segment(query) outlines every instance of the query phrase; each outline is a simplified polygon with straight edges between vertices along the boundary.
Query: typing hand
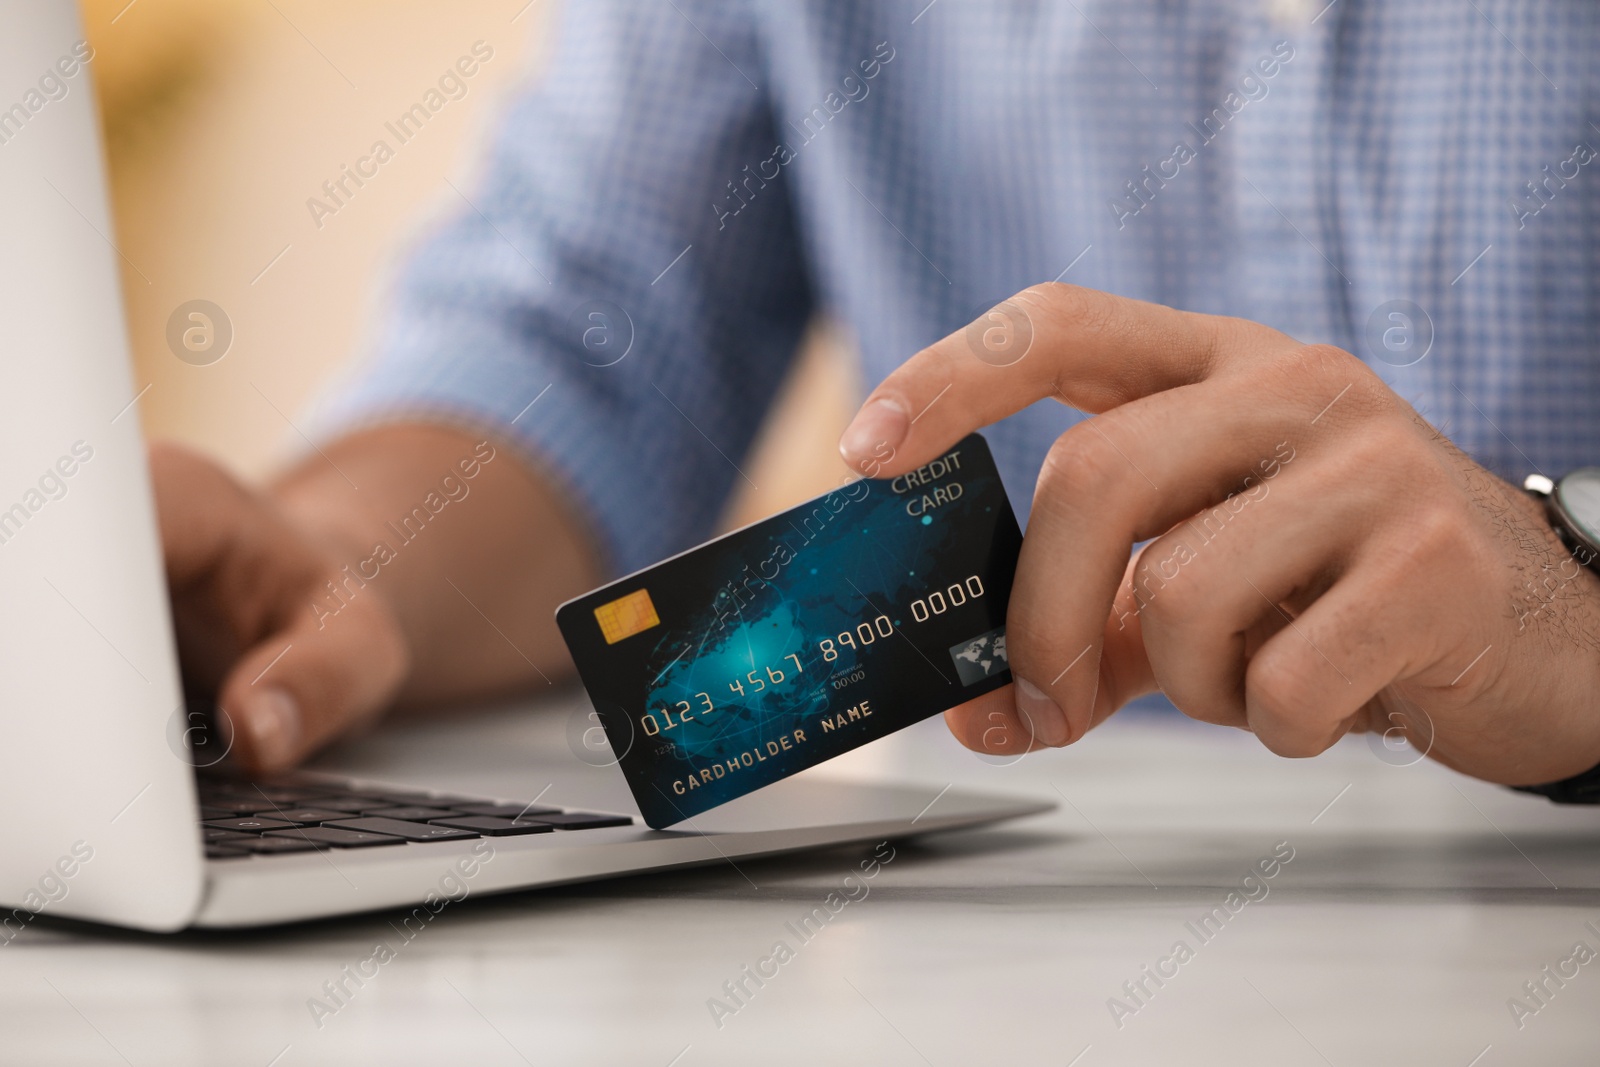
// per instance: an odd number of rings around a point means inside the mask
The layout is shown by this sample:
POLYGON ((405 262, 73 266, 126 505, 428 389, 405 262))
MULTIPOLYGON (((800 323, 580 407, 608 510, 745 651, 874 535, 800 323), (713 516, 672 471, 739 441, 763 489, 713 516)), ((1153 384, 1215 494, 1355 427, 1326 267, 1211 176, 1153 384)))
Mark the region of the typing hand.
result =
POLYGON ((151 466, 179 646, 188 685, 217 696, 219 727, 231 737, 231 751, 245 771, 260 776, 287 768, 334 737, 378 715, 398 690, 407 670, 407 647, 393 612, 375 584, 342 602, 330 595, 327 583, 344 584, 341 565, 355 553, 343 553, 292 521, 270 499, 242 485, 204 457, 173 445, 154 445, 151 450, 151 466))
POLYGON ((1009 611, 1008 643, 1015 684, 946 714, 951 730, 970 748, 997 753, 1073 743, 1133 696, 1158 688, 1196 720, 1247 728, 1278 755, 1311 757, 1353 730, 1403 731, 1416 748, 1463 772, 1504 784, 1546 783, 1600 764, 1600 580, 1571 560, 1533 500, 1472 462, 1350 354, 1327 346, 1307 346, 1258 323, 1182 312, 1066 285, 1031 287, 989 315, 1032 330, 1026 351, 977 358, 983 326, 953 334, 912 357, 873 392, 844 435, 840 449, 854 468, 885 477, 916 469, 969 432, 1050 397, 1095 414, 1056 440, 1040 473, 1009 611), (1154 538, 1131 563, 1131 545, 1154 538))

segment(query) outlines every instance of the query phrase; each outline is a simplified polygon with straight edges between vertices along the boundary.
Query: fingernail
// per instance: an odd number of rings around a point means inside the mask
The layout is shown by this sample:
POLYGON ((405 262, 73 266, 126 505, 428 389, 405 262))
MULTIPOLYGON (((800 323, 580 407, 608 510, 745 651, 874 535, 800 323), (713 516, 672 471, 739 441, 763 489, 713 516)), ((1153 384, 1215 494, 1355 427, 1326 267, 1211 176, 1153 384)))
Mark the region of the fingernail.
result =
POLYGON ((1020 718, 1031 730, 1035 738, 1044 745, 1056 747, 1066 744, 1070 737, 1070 731, 1065 714, 1046 692, 1025 679, 1016 676, 1014 685, 1016 707, 1020 718))
POLYGON ((858 412, 841 437, 840 450, 847 461, 858 466, 864 462, 885 461, 904 440, 910 429, 910 418, 904 407, 898 401, 888 398, 879 398, 868 403, 858 412))
POLYGON ((282 689, 273 687, 261 690, 247 706, 245 720, 252 742, 252 750, 259 766, 269 769, 279 768, 291 763, 300 734, 300 716, 297 704, 293 697, 282 689))

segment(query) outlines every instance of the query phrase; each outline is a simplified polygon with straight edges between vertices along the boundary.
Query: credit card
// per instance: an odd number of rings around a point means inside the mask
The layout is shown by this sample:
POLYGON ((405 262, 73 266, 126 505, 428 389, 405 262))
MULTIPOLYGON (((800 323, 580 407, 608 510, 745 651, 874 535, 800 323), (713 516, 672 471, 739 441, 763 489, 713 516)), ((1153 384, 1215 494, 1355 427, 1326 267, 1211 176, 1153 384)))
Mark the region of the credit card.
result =
POLYGON ((1010 683, 1004 623, 1022 536, 985 440, 975 433, 926 466, 892 479, 864 479, 699 546, 564 604, 556 619, 647 825, 664 828, 1010 683))

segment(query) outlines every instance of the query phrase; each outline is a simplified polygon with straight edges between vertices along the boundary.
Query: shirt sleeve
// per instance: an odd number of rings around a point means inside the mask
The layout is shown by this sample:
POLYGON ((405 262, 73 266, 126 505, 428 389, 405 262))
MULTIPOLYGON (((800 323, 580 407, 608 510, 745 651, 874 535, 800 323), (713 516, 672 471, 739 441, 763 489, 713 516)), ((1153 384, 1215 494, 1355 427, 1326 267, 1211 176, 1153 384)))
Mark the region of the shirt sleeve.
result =
POLYGON ((416 250, 398 275, 372 360, 321 405, 317 426, 325 432, 421 416, 484 427, 519 446, 566 488, 602 540, 601 549, 614 573, 635 570, 706 537, 799 342, 813 303, 784 179, 757 173, 777 142, 756 30, 744 5, 720 0, 572 0, 559 15, 553 54, 534 86, 514 104, 493 142, 484 181, 462 193, 460 213, 416 250))

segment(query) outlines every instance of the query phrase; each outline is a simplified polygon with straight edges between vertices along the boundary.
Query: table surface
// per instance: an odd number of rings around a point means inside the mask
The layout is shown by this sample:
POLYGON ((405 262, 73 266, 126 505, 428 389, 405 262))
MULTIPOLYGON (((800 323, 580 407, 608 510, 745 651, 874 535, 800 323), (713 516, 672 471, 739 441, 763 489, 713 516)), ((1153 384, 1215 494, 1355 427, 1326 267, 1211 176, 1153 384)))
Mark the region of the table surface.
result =
MULTIPOLYGON (((245 933, 149 936, 43 919, 0 951, 0 1062, 24 1064, 473 1064, 618 1063, 680 1067, 714 1063, 1033 1064, 1423 1065, 1592 1064, 1600 1061, 1600 962, 1575 963, 1578 942, 1600 953, 1600 809, 1566 809, 1459 777, 1429 762, 1352 737, 1315 761, 1279 760, 1242 733, 1159 714, 1120 715, 1074 748, 1002 763, 961 751, 935 719, 834 762, 827 772, 912 780, 934 797, 949 785, 1052 798, 1056 811, 994 828, 893 843, 873 878, 845 880, 874 854, 870 845, 461 902, 402 944, 384 914, 245 933), (336 1013, 314 1016, 310 1001, 344 968, 369 957, 380 940, 399 949, 336 1013), (1270 879, 1245 880, 1261 861, 1293 852, 1270 879), (795 924, 819 906, 831 917, 803 929, 795 924)), ((324 766, 450 789, 522 795, 530 756, 557 745, 577 697, 567 693, 544 703, 391 726, 322 760, 324 766)))

